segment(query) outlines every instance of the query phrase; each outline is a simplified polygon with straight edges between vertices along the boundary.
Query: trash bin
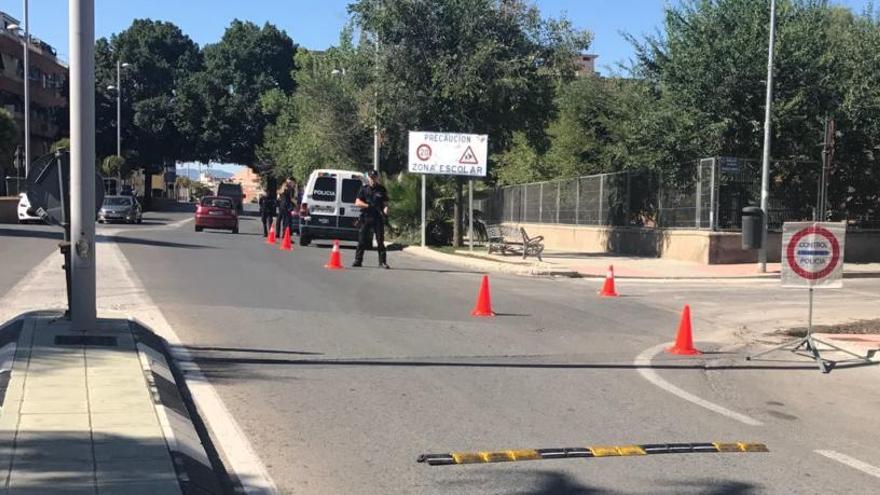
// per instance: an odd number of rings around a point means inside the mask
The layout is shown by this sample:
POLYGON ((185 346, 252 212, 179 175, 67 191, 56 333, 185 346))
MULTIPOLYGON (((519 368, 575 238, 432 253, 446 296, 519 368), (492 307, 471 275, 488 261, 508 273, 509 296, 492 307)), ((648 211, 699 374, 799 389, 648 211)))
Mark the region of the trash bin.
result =
POLYGON ((750 206, 742 209, 742 249, 753 250, 762 248, 763 232, 762 233, 764 218, 763 212, 760 207, 754 206, 750 206))

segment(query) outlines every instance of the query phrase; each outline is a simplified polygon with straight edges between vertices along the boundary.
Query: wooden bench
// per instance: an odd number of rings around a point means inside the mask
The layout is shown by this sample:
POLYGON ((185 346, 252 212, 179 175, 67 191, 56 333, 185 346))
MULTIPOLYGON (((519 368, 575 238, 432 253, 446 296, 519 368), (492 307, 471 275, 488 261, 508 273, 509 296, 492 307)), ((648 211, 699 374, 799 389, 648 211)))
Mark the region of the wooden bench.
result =
POLYGON ((499 252, 503 255, 510 253, 519 254, 525 259, 529 256, 533 256, 537 257, 539 261, 543 261, 541 255, 544 249, 543 240, 543 236, 530 237, 524 228, 520 227, 519 228, 501 225, 487 225, 488 249, 488 253, 499 252))

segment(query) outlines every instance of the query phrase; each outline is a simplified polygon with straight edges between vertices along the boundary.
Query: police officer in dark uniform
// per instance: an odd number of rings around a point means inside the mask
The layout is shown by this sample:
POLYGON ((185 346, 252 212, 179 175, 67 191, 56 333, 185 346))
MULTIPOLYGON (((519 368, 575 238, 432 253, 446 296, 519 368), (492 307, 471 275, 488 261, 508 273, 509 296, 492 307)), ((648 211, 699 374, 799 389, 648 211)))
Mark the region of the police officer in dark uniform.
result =
POLYGON ((265 238, 268 234, 269 229, 273 228, 272 223, 275 216, 276 209, 277 207, 275 197, 270 193, 260 196, 259 203, 260 212, 263 228, 263 235, 265 238))
POLYGON ((369 248, 375 233, 379 263, 380 268, 389 269, 386 258, 386 252, 384 242, 384 232, 388 211, 388 194, 386 189, 379 181, 379 174, 374 169, 367 173, 368 184, 362 186, 356 197, 355 204, 361 211, 359 222, 359 240, 353 267, 361 267, 365 250, 369 248))
POLYGON ((278 220, 276 224, 276 236, 282 237, 287 228, 292 228, 292 213, 296 206, 296 183, 292 178, 288 178, 285 182, 284 188, 279 196, 278 203, 278 220))

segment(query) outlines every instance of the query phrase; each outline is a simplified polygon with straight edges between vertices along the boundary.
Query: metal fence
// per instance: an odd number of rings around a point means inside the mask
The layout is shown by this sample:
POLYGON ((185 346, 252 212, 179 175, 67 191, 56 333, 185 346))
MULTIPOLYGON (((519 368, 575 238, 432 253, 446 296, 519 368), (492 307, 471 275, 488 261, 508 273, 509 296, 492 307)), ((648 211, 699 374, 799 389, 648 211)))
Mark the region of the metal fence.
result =
POLYGON ((636 224, 644 222, 646 192, 657 189, 651 185, 654 181, 653 174, 638 172, 621 172, 503 187, 492 190, 487 198, 482 201, 480 206, 486 219, 491 222, 576 224, 577 225, 636 224))
MULTIPOLYGON (((759 160, 722 157, 697 160, 676 175, 647 171, 631 171, 501 187, 492 190, 480 205, 487 222, 550 223, 584 225, 638 226, 739 231, 741 227, 741 210, 748 205, 760 205, 761 181, 761 164, 759 160)), ((821 163, 810 161, 776 161, 771 164, 770 198, 768 212, 768 227, 778 231, 786 221, 815 221, 821 171, 821 163)), ((880 195, 870 200, 878 204, 857 214, 842 208, 831 208, 827 220, 848 220, 852 229, 880 228, 880 195)))

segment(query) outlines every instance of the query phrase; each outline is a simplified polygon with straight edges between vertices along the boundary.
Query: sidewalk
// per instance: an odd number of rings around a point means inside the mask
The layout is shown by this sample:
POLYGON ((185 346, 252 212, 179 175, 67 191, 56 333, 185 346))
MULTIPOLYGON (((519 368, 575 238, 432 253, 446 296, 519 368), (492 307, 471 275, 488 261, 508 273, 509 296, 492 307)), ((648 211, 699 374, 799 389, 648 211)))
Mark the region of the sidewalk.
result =
MULTIPOLYGON (((514 255, 487 254, 485 249, 475 248, 473 253, 466 249, 459 249, 452 255, 428 248, 410 247, 404 251, 417 255, 466 266, 480 270, 528 275, 545 275, 605 278, 609 266, 613 266, 617 278, 669 279, 778 279, 780 275, 780 263, 767 263, 767 273, 759 273, 755 263, 742 264, 712 265, 670 259, 604 255, 600 254, 545 251, 540 262, 531 257, 526 260, 514 255)), ((850 264, 844 266, 846 277, 880 277, 880 263, 850 264)))
POLYGON ((51 494, 56 493, 130 493, 181 494, 181 488, 145 373, 150 369, 140 359, 133 334, 126 320, 100 320, 98 329, 84 342, 84 333, 71 332, 69 322, 43 316, 26 318, 19 323, 18 338, 3 346, 4 368, 11 371, 0 417, 0 433, 2 437, 3 477, 9 493, 51 494))

